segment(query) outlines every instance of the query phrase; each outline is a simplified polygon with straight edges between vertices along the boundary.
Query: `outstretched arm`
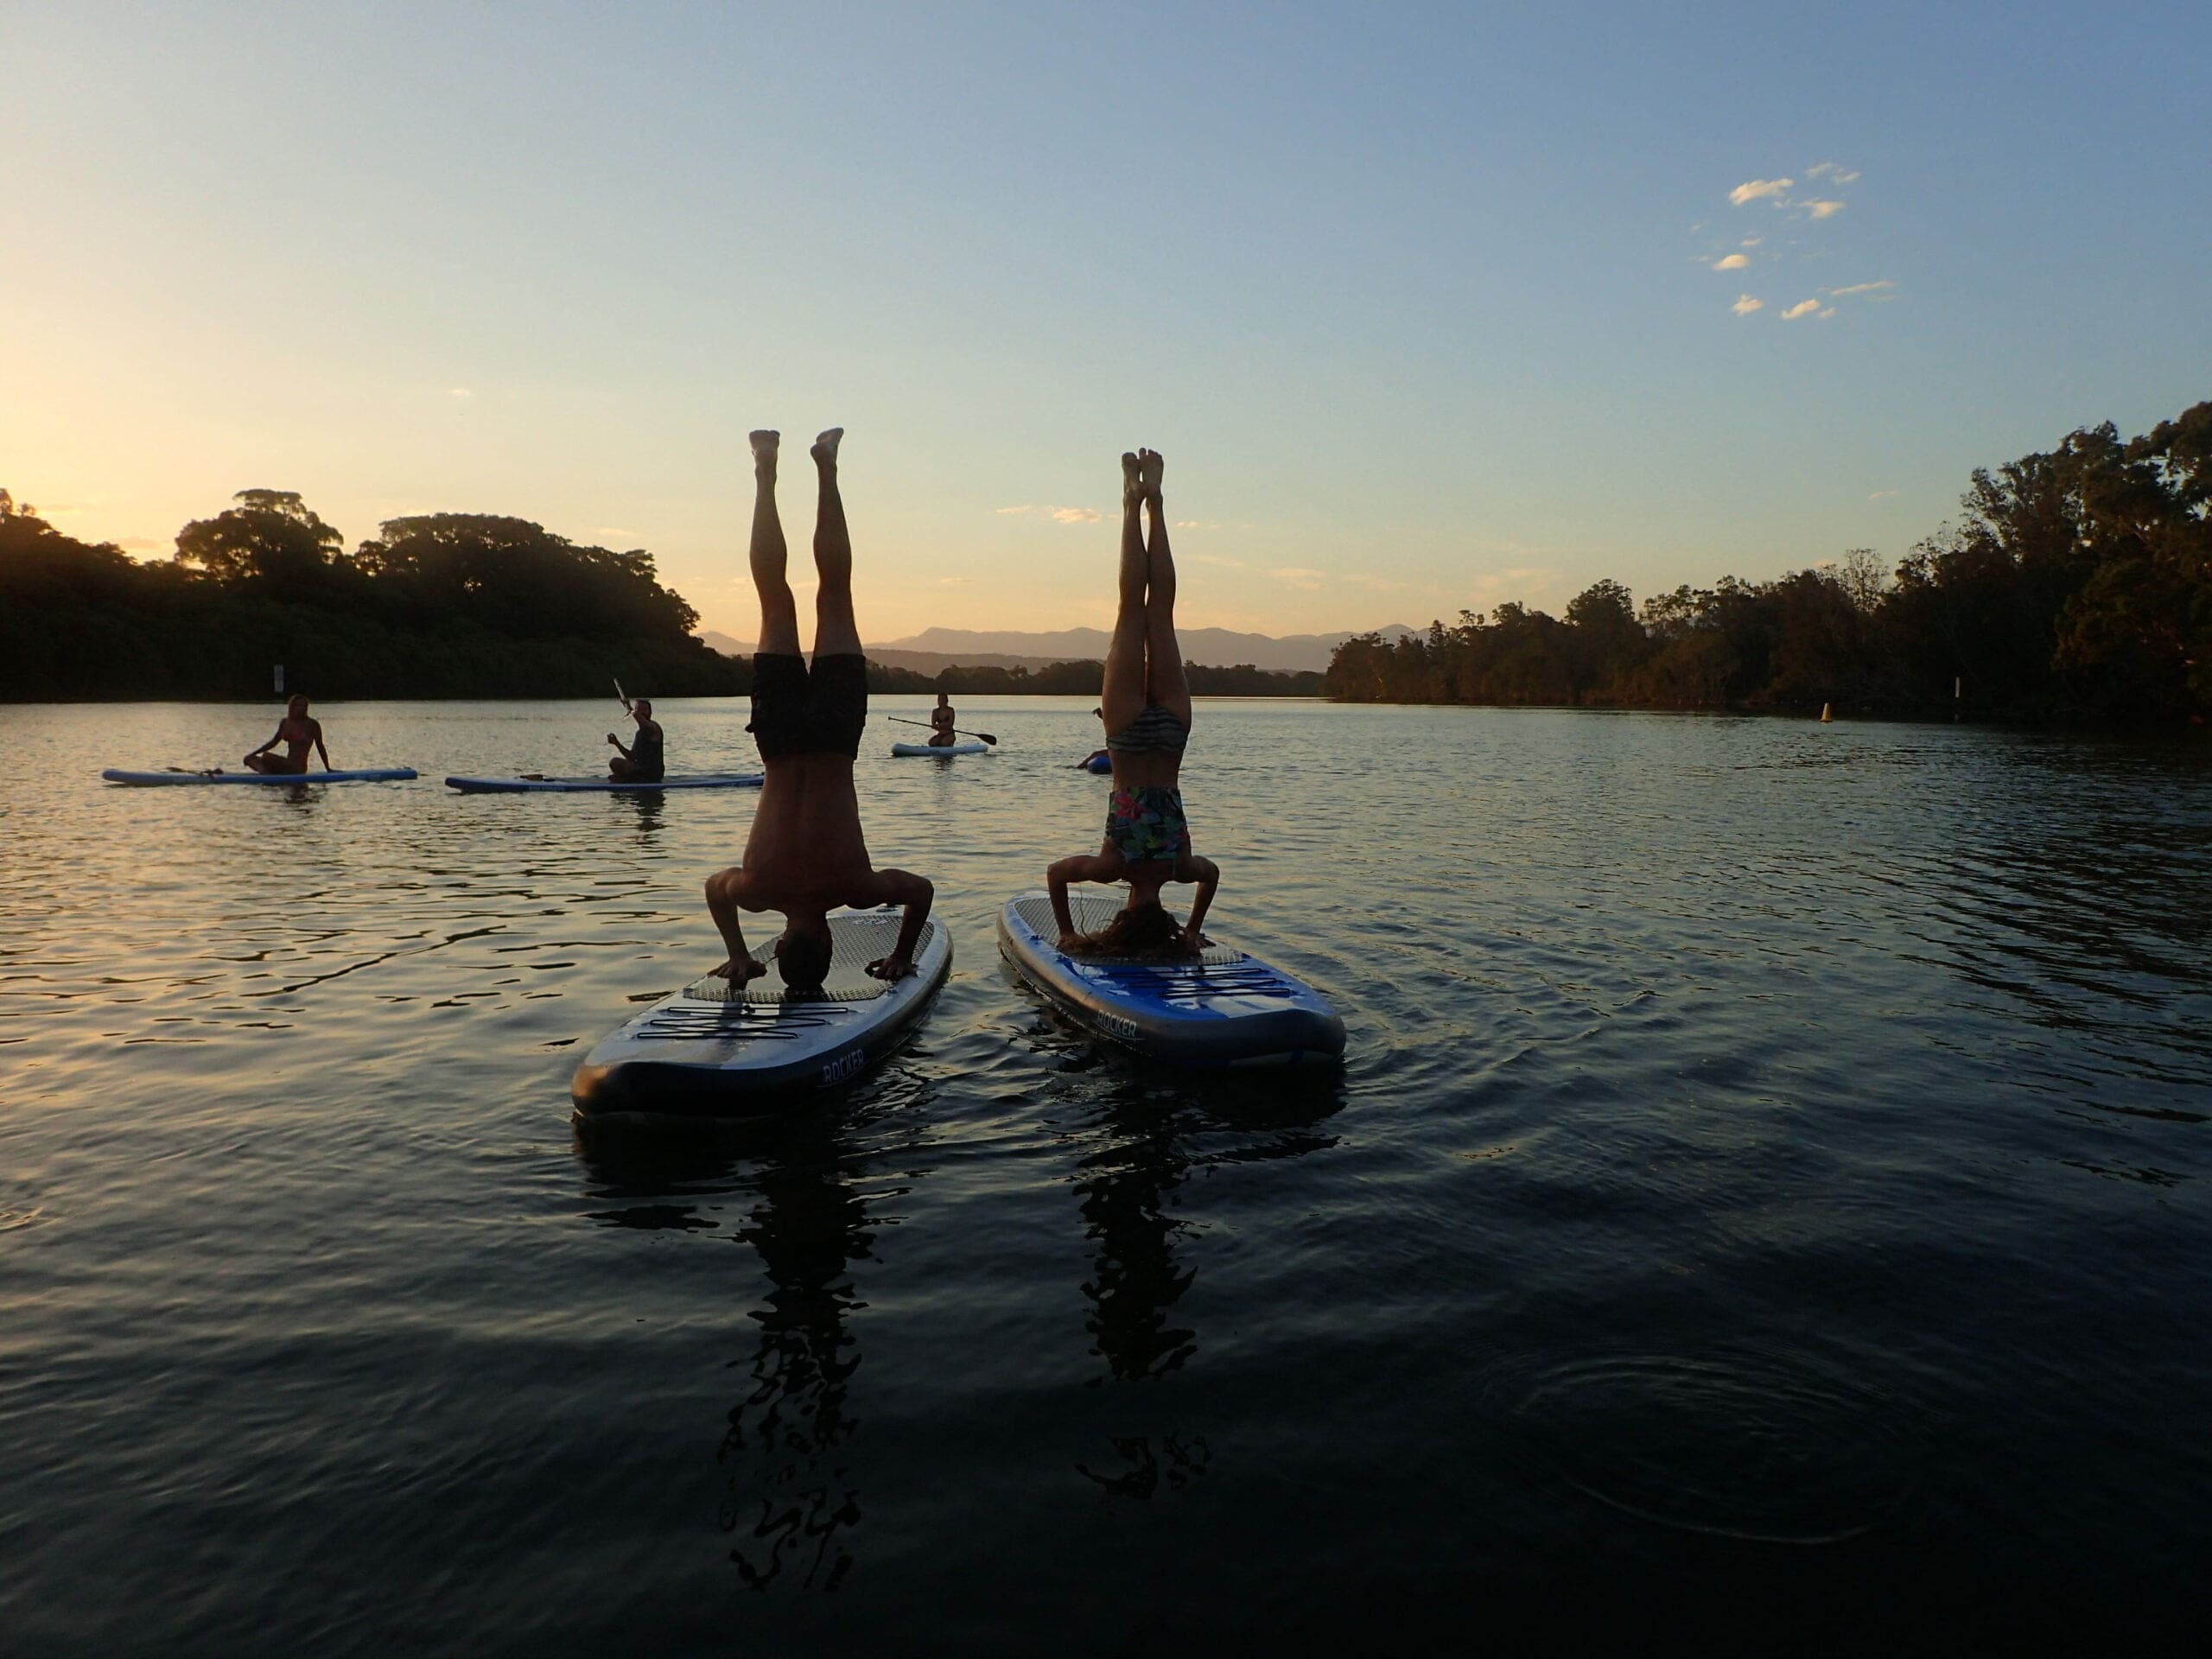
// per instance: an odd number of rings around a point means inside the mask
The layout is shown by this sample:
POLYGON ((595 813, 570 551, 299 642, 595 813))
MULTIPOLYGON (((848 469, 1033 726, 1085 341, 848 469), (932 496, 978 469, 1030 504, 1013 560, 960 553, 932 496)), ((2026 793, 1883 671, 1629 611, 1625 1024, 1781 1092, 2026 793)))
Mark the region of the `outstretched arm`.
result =
POLYGON ((1204 943, 1202 925, 1217 889, 1219 876, 1218 867, 1212 860, 1194 855, 1185 855, 1178 873, 1179 878, 1196 881, 1197 892, 1185 930, 1186 939, 1194 949, 1202 947, 1204 943))
POLYGON ((933 902, 934 885, 925 878, 901 870, 886 869, 877 872, 874 887, 876 903, 901 905, 905 907, 900 931, 892 955, 869 963, 865 970, 873 976, 893 981, 916 972, 912 958, 933 902))
POLYGON ((326 772, 334 771, 325 742, 322 729, 318 721, 313 726, 315 746, 321 759, 323 768, 326 772))
POLYGON ((1064 949, 1081 934, 1073 923, 1067 889, 1071 882, 1109 882, 1118 880, 1123 870, 1122 860, 1095 855, 1072 856, 1058 861, 1047 869, 1047 886, 1055 919, 1059 933, 1058 945, 1064 949))

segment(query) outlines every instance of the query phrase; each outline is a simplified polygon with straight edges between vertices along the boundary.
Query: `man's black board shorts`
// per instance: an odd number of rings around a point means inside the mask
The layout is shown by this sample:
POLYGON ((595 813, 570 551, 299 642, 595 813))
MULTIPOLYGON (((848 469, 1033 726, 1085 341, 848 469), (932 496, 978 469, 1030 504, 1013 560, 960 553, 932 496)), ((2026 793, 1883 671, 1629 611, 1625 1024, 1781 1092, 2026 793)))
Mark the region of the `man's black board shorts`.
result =
POLYGON ((833 753, 855 759, 867 715, 866 664, 861 653, 817 654, 810 667, 798 653, 755 653, 749 726, 764 761, 806 753, 833 753))

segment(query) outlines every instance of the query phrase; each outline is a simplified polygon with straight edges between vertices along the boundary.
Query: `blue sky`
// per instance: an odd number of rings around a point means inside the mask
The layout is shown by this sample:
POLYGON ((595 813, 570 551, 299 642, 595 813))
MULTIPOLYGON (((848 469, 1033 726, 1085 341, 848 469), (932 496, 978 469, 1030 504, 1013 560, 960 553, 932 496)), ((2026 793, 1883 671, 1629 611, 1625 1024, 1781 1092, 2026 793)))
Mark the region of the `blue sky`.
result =
MULTIPOLYGON (((0 482, 76 534, 165 554, 177 527, 248 486, 296 489, 354 542, 388 516, 432 510, 514 512, 581 540, 649 548, 711 626, 747 637, 746 429, 844 424, 864 632, 1100 625, 1110 612, 1117 453, 1141 442, 1165 452, 1187 622, 1285 632, 1414 621, 1517 598, 1554 608, 1601 575, 1646 594, 1729 572, 1765 578, 1867 544, 1894 558, 1952 513, 1967 474, 2107 418, 2133 432, 2212 393, 2212 101, 2203 91, 2212 8, 2192 5, 1316 7, 157 5, 14 0, 0 32, 0 482)), ((803 538, 812 502, 796 471, 786 524, 803 538)))

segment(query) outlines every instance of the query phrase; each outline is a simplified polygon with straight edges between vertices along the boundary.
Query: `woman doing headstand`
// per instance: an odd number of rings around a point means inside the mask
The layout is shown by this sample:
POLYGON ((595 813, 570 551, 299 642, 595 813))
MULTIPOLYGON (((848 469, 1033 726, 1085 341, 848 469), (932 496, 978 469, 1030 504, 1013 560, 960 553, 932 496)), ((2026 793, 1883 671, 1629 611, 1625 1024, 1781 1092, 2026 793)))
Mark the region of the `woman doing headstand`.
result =
POLYGON ((1123 456, 1123 511, 1117 617, 1105 664, 1102 707, 1115 783, 1100 852, 1058 860, 1046 875, 1063 950, 1100 956, 1194 956, 1203 945, 1201 926, 1219 881, 1217 865, 1193 853, 1178 781, 1192 719, 1192 705, 1173 622, 1176 580, 1161 501, 1162 456, 1146 448, 1123 456), (1122 882, 1129 887, 1124 908, 1098 933, 1082 935, 1074 925, 1067 893, 1070 882, 1122 882), (1188 922, 1179 925, 1160 903, 1160 888, 1167 882, 1195 883, 1197 891, 1188 922))

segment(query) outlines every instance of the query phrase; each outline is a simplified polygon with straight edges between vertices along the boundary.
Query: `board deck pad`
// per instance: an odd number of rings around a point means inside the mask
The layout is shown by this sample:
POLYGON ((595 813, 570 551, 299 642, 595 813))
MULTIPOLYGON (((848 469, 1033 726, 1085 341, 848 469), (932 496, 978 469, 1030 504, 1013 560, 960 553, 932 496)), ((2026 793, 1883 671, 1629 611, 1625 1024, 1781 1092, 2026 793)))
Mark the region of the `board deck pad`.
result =
MULTIPOLYGON (((1341 1057, 1344 1041, 1343 1022, 1321 996, 1301 982, 1233 947, 1211 943, 1193 958, 1073 958, 1057 950, 1058 930, 1048 895, 1037 891, 1008 899, 1000 920, 1001 950, 1019 974, 1063 1012, 1090 1031, 1153 1058, 1193 1066, 1242 1066, 1332 1063, 1341 1057)), ((1071 916, 1080 932, 1096 932, 1122 906, 1118 895, 1070 894, 1071 916)))
POLYGON ((583 1117, 638 1113, 700 1118, 757 1118, 788 1109, 799 1099, 852 1078, 899 1045, 950 974, 950 937, 936 920, 926 922, 915 954, 917 974, 894 983, 868 976, 865 966, 893 950, 902 923, 899 911, 844 912, 831 918, 833 959, 821 994, 801 998, 790 996, 774 971, 741 988, 719 976, 705 976, 652 1005, 594 1047, 575 1076, 571 1097, 583 1117))

